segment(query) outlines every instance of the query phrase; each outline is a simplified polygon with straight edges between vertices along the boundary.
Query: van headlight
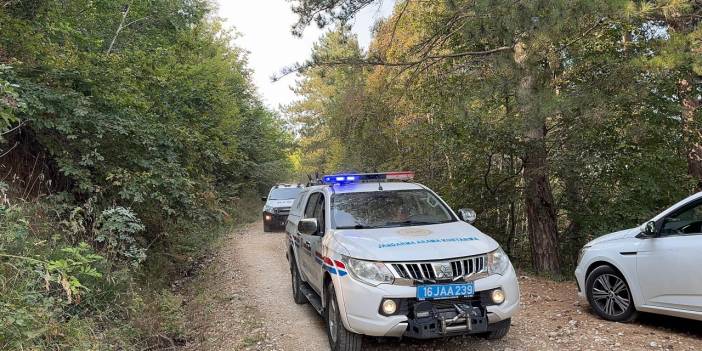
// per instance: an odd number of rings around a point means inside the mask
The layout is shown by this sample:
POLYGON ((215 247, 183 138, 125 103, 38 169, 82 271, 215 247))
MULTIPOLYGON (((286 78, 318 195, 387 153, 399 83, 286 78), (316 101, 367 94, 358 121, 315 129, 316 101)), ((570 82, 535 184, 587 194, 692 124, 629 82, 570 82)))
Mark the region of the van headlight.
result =
POLYGON ((495 274, 504 275, 508 270, 510 265, 510 261, 507 255, 500 246, 498 249, 489 253, 488 254, 488 271, 490 275, 495 274))
POLYGON ((362 282, 372 286, 376 286, 383 283, 392 284, 394 281, 394 277, 391 271, 383 263, 370 261, 360 260, 348 257, 343 257, 344 263, 353 277, 362 282))

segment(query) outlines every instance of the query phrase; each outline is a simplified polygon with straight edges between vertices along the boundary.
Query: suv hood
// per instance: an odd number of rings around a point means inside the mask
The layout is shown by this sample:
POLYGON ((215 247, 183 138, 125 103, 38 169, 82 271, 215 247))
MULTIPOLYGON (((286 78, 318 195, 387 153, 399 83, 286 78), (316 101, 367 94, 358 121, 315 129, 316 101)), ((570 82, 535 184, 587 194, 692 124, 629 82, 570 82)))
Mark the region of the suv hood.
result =
POLYGON ((635 236, 641 232, 640 227, 634 227, 636 228, 631 228, 608 234, 601 236, 593 240, 586 244, 586 246, 592 246, 600 243, 627 238, 635 236))
POLYGON ((336 231, 334 237, 337 242, 347 250, 346 254, 351 257, 361 259, 386 262, 400 261, 438 260, 485 254, 500 247, 497 242, 471 225, 461 221, 432 225, 369 229, 353 229, 336 231))
POLYGON ((268 200, 266 204, 266 205, 271 207, 274 208, 291 207, 294 201, 294 199, 285 199, 283 200, 268 200))

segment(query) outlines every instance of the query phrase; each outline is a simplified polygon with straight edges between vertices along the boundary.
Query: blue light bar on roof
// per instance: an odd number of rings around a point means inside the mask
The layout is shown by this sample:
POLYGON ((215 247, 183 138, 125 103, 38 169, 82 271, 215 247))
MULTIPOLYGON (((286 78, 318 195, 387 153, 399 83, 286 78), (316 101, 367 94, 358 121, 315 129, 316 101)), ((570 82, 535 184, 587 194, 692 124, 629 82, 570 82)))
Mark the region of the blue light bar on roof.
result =
POLYGON ((370 181, 405 180, 410 180, 414 178, 414 172, 408 171, 404 171, 402 172, 367 173, 353 174, 345 174, 325 175, 322 179, 324 184, 344 184, 357 182, 370 181))

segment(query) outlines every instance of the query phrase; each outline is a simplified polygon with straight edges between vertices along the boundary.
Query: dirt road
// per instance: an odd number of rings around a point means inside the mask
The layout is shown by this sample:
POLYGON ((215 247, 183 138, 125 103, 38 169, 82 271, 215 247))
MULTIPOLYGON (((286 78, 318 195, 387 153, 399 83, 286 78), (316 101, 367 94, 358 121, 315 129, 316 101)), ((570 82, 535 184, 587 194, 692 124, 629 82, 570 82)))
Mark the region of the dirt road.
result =
MULTIPOLYGON (((188 316, 190 323, 188 350, 329 350, 322 318, 308 305, 295 305, 291 298, 288 266, 285 256, 285 237, 283 233, 263 233, 261 223, 256 223, 234 232, 224 238, 203 270, 195 280, 187 283, 188 316)), ((539 278, 520 276, 520 285, 522 293, 522 310, 513 320, 512 328, 505 340, 489 341, 473 337, 462 337, 429 341, 404 340, 400 342, 367 338, 364 345, 365 350, 515 350, 702 350, 702 322, 652 315, 643 315, 637 322, 629 324, 610 323, 599 319, 591 313, 587 305, 577 300, 574 282, 554 282, 539 278)))

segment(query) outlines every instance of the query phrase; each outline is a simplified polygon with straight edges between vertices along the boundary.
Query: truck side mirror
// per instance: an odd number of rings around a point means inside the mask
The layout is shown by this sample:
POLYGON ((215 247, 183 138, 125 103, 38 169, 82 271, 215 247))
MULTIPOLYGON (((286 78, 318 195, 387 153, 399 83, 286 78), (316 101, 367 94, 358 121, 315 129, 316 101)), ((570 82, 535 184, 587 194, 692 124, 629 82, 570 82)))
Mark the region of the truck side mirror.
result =
POLYGON ((267 197, 261 197, 261 200, 265 202, 266 200, 267 202, 267 197))
POLYGON ((304 219, 301 219, 298 223, 298 230, 301 234, 308 235, 312 235, 316 233, 318 229, 318 226, 317 219, 313 218, 308 218, 304 219))
POLYGON ((471 224, 475 222, 477 216, 476 212, 472 209, 464 208, 458 210, 458 214, 460 219, 466 222, 471 224))

